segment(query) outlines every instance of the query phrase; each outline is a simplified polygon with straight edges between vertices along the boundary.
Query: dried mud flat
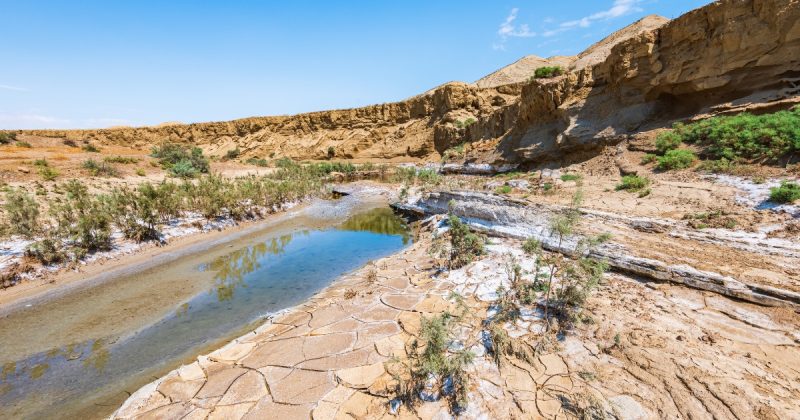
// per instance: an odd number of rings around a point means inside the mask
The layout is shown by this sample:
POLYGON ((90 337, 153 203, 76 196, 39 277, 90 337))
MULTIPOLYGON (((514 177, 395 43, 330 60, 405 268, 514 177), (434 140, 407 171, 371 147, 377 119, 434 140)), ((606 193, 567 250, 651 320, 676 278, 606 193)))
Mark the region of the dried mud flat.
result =
MULTIPOLYGON (((468 405, 460 418, 570 418, 589 409, 611 418, 751 418, 774 419, 797 418, 800 407, 800 323, 794 310, 759 306, 676 285, 643 281, 610 273, 586 307, 591 320, 567 332, 529 361, 508 358, 498 365, 481 340, 484 321, 493 315, 497 286, 509 286, 503 267, 510 254, 516 255, 525 270, 534 264, 523 255, 519 241, 494 238, 485 257, 463 268, 444 273, 437 272, 428 253, 432 233, 424 231, 417 242, 403 252, 375 262, 346 277, 302 305, 276 317, 270 322, 191 364, 182 367, 134 393, 111 418, 302 418, 325 419, 377 418, 451 418, 443 398, 419 403, 414 410, 393 402, 397 361, 407 358, 411 343, 419 334, 421 318, 455 310, 458 301, 453 292, 461 296, 470 316, 463 320, 457 339, 477 356, 467 371, 470 381, 468 405)), ((503 325, 512 338, 533 344, 542 337, 543 323, 540 313, 530 308, 516 322, 503 325)))

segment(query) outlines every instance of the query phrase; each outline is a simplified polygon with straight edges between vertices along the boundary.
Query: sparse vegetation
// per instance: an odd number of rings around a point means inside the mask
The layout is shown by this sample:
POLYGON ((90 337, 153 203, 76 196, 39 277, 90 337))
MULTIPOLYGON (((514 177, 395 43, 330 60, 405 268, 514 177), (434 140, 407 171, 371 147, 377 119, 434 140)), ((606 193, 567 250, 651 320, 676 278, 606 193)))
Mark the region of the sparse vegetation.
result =
POLYGON ((8 144, 12 142, 15 142, 17 138, 17 133, 13 132, 7 132, 3 131, 5 132, 0 132, 0 144, 8 144))
POLYGON ((104 157, 103 161, 110 164, 116 163, 117 164, 133 164, 138 163, 140 159, 131 157, 115 156, 107 156, 109 157, 104 157))
POLYGON ((649 179, 636 175, 626 175, 622 177, 621 183, 617 184, 615 188, 618 191, 623 190, 633 192, 639 191, 647 187, 650 183, 649 179))
POLYGON ((643 165, 645 165, 656 161, 658 156, 654 154, 648 153, 643 156, 640 163, 643 165))
POLYGON ((503 185, 501 186, 496 188, 495 192, 498 194, 510 194, 512 191, 512 187, 508 185, 503 185))
POLYGON ((780 186, 770 188, 770 201, 777 203, 791 203, 800 199, 800 185, 795 182, 787 181, 781 181, 780 186))
POLYGON ((135 172, 138 176, 146 176, 146 174, 145 170, 141 168, 137 168, 135 172))
POLYGON ((777 159, 785 155, 800 151, 800 106, 792 109, 773 113, 758 115, 743 113, 733 116, 718 116, 687 124, 675 123, 673 133, 683 142, 703 146, 706 154, 715 159, 725 158, 732 162, 738 158, 755 159, 777 159))
POLYGON ((85 152, 94 153, 100 153, 101 149, 90 143, 86 143, 82 148, 85 152))
POLYGON ((561 180, 565 182, 570 181, 578 181, 582 179, 581 175, 579 174, 568 173, 566 174, 562 174, 560 178, 561 180))
POLYGON ((540 67, 535 70, 533 78, 535 79, 548 78, 556 77, 564 74, 564 69, 560 66, 543 66, 545 67, 540 67))
POLYGON ((465 143, 460 144, 455 146, 448 149, 443 153, 442 157, 444 161, 448 161, 457 159, 465 157, 465 143))
POLYGON ((335 148, 333 146, 329 146, 327 150, 327 158, 330 159, 334 158, 336 154, 335 148))
POLYGON ((116 167, 115 167, 106 160, 98 162, 93 159, 88 159, 82 163, 82 167, 86 170, 93 176, 115 177, 119 177, 119 172, 116 167))
POLYGON ((246 160, 246 163, 249 164, 261 167, 267 167, 269 162, 265 159, 261 158, 250 158, 246 160))
POLYGON ((208 161, 203 155, 202 149, 195 147, 189 147, 185 145, 174 143, 164 143, 159 146, 153 148, 151 156, 158 159, 161 166, 165 169, 172 175, 179 178, 193 178, 200 174, 209 173, 209 165, 208 161))
POLYGON ((462 121, 463 120, 455 120, 454 123, 455 126, 460 129, 464 129, 468 127, 477 122, 477 120, 471 117, 470 117, 466 119, 462 121))
POLYGON ((6 193, 6 198, 4 208, 8 222, 7 230, 12 234, 17 234, 30 239, 39 231, 39 206, 35 199, 28 194, 22 189, 9 188, 6 193))
POLYGON ((681 136, 677 133, 673 131, 666 131, 658 134, 655 144, 656 149, 658 153, 662 155, 671 150, 678 149, 682 142, 681 136))
POLYGON ((228 160, 233 160, 239 157, 239 156, 241 152, 238 146, 236 148, 228 150, 225 155, 225 159, 228 160))
POLYGON ((64 139, 63 142, 64 145, 69 147, 76 148, 78 147, 77 143, 74 140, 70 139, 64 139))
POLYGON ((685 149, 676 149, 667 151, 663 156, 657 158, 657 167, 662 170, 667 170, 684 169, 689 167, 697 160, 697 156, 692 151, 685 149))
POLYGON ((32 148, 32 146, 29 142, 23 141, 17 141, 16 144, 17 147, 28 148, 32 148))
POLYGON ((60 174, 58 170, 49 166, 40 166, 38 171, 40 176, 46 181, 52 181, 56 179, 60 174))
POLYGON ((709 212, 702 212, 684 215, 683 219, 688 221, 689 226, 696 229, 703 229, 711 227, 716 228, 724 228, 731 229, 735 228, 737 224, 736 220, 728 216, 727 213, 721 210, 717 210, 709 212))

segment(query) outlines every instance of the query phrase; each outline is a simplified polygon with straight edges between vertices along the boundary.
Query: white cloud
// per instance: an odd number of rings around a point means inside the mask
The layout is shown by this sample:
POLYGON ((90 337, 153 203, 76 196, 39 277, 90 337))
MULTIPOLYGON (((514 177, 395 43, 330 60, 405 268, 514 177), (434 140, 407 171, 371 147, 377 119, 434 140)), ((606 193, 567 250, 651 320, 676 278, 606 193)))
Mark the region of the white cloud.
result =
POLYGON ((0 129, 61 129, 84 128, 106 128, 111 126, 128 125, 132 125, 130 120, 115 118, 90 118, 75 120, 32 113, 4 113, 0 112, 0 129))
POLYGON ((22 92, 27 91, 29 90, 25 88, 8 85, 6 85, 0 84, 0 89, 5 90, 18 91, 22 92))
POLYGON ((636 5, 643 0, 615 0, 609 9, 603 11, 597 12, 579 19, 562 22, 557 28, 545 31, 542 35, 546 37, 550 37, 563 32, 576 28, 588 28, 593 22, 598 21, 607 20, 619 17, 632 13, 643 11, 636 5))
POLYGON ((506 18, 500 25, 497 31, 500 41, 499 43, 495 43, 491 46, 495 50, 505 50, 505 44, 508 38, 526 38, 535 37, 536 33, 530 30, 529 24, 516 24, 515 22, 519 9, 517 8, 512 8, 509 14, 506 18))

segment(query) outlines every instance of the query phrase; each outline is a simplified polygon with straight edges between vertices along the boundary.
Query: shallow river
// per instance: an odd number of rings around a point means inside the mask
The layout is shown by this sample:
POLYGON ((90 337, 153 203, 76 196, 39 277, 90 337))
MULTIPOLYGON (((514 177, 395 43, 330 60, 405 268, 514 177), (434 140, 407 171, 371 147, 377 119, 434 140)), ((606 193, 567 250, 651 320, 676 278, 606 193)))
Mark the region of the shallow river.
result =
POLYGON ((410 242, 407 226, 386 207, 355 206, 360 212, 349 210, 341 217, 322 222, 310 219, 301 212, 266 228, 195 254, 185 255, 138 273, 121 276, 0 317, 0 418, 98 418, 110 414, 132 391, 201 354, 211 351, 259 324, 271 313, 301 303, 342 275, 370 261, 399 251, 410 242))

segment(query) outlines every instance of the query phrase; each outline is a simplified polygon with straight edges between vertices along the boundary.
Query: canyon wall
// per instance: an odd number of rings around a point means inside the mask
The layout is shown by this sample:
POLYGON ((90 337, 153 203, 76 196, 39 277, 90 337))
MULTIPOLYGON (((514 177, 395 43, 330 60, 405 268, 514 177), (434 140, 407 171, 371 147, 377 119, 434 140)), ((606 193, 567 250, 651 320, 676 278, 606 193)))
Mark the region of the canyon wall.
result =
POLYGON ((750 109, 777 109, 797 102, 800 94, 800 0, 722 0, 690 12, 672 21, 651 16, 615 33, 578 56, 569 58, 568 74, 552 79, 527 80, 516 70, 501 73, 510 83, 496 86, 492 83, 450 83, 403 101, 353 109, 318 112, 286 116, 245 118, 233 121, 95 130, 36 130, 27 133, 104 143, 147 147, 167 140, 197 144, 214 156, 238 146, 245 157, 290 157, 296 159, 325 159, 331 149, 336 158, 385 160, 436 159, 448 148, 467 141, 470 159, 498 163, 531 163, 551 159, 621 141, 636 132, 665 126, 677 119, 750 109))

